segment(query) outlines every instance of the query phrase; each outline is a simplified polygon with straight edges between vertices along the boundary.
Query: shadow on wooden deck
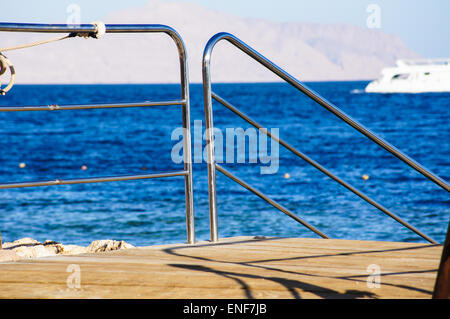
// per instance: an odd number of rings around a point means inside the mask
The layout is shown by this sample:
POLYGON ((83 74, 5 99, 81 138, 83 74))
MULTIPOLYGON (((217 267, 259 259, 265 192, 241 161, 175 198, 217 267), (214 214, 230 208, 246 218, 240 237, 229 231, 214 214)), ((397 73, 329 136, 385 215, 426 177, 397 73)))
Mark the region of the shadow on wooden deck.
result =
MULTIPOLYGON (((374 291, 350 289, 342 293, 333 289, 316 285, 298 280, 287 279, 282 277, 263 276, 239 272, 224 271, 201 265, 183 264, 169 264, 169 266, 189 270, 214 274, 233 280, 240 285, 245 292, 247 298, 253 299, 252 290, 245 280, 248 279, 265 280, 273 282, 280 285, 290 292, 292 298, 301 299, 301 296, 296 289, 314 294, 321 298, 349 299, 364 298, 380 298, 374 291)), ((443 246, 436 244, 420 244, 416 246, 400 248, 342 252, 340 253, 279 258, 272 258, 241 262, 237 262, 190 255, 181 253, 185 249, 193 248, 192 246, 186 245, 163 249, 164 252, 170 255, 192 259, 202 262, 209 262, 229 264, 252 268, 256 268, 287 274, 334 279, 349 281, 358 281, 366 284, 368 275, 334 276, 327 276, 311 273, 292 271, 269 266, 263 264, 278 261, 286 261, 312 259, 341 256, 350 256, 402 251, 417 251, 418 255, 422 249, 439 246, 443 246)), ((390 286, 423 293, 431 296, 433 291, 404 284, 393 284, 385 282, 380 282, 381 285, 390 286)), ((437 268, 435 269, 380 273, 380 277, 425 273, 437 273, 437 268)), ((196 247, 225 246, 249 243, 254 243, 255 239, 221 243, 210 243, 202 245, 196 245, 196 247)), ((260 242, 279 240, 282 238, 265 238, 257 240, 260 242)))

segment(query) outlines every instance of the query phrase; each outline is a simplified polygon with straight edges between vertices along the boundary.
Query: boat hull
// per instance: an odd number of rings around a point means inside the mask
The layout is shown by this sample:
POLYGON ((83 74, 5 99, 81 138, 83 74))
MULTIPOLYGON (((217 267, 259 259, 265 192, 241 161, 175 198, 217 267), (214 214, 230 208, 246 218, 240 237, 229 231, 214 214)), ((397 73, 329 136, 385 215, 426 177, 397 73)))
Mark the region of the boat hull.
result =
POLYGON ((439 92, 450 92, 450 59, 426 59, 424 60, 399 60, 396 67, 383 69, 381 78, 377 80, 370 82, 365 89, 366 93, 416 93, 439 92))
POLYGON ((388 83, 381 83, 374 81, 369 83, 365 89, 365 93, 413 93, 446 92, 450 92, 450 82, 446 83, 417 83, 413 83, 405 81, 405 83, 394 83, 396 84, 388 83))

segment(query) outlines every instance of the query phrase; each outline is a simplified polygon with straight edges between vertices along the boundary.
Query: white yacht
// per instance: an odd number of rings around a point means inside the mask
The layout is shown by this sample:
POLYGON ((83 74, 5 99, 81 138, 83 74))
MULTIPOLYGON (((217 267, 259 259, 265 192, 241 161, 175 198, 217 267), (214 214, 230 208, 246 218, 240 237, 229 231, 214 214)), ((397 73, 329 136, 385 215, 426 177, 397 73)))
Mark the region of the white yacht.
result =
POLYGON ((450 92, 450 58, 444 59, 432 59, 410 60, 397 60, 397 67, 386 68, 382 70, 382 78, 371 82, 366 87, 365 92, 372 93, 414 93, 437 92, 450 92))

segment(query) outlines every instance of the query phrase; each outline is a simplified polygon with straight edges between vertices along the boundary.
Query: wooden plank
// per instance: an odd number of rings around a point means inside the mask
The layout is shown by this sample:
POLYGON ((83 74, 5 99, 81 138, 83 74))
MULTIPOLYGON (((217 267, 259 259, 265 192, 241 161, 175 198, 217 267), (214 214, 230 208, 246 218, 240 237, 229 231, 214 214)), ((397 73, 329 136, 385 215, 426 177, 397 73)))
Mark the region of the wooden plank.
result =
POLYGON ((436 278, 442 246, 412 243, 378 242, 300 238, 278 238, 256 239, 250 237, 226 238, 217 243, 201 242, 194 245, 183 245, 175 244, 114 251, 105 253, 50 257, 0 264, 0 298, 6 298, 235 298, 430 298, 436 278), (368 265, 377 265, 380 270, 380 288, 372 288, 367 285, 368 265), (77 265, 80 270, 80 289, 70 287, 67 282, 72 273, 67 271, 69 265, 77 265))

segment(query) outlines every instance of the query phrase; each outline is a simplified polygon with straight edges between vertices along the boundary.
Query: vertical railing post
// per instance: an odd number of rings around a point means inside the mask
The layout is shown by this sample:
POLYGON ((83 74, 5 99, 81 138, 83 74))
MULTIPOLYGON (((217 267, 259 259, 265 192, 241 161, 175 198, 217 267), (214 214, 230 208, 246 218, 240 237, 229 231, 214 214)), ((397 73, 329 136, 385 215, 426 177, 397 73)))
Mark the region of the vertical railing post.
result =
POLYGON ((214 130, 213 121, 212 98, 210 65, 211 51, 215 43, 210 41, 205 48, 203 58, 202 72, 203 80, 203 91, 204 97, 206 141, 207 155, 208 182, 209 200, 210 226, 210 236, 212 242, 218 241, 217 199, 216 192, 216 175, 214 143, 214 130))
POLYGON ((183 146, 184 168, 188 173, 185 178, 186 215, 187 241, 190 245, 195 243, 195 228, 193 196, 193 182, 192 161, 191 138, 190 111, 189 79, 189 73, 186 48, 184 43, 180 36, 173 30, 169 34, 175 42, 179 51, 180 69, 180 74, 181 92, 182 98, 185 102, 182 106, 183 140, 183 146))

